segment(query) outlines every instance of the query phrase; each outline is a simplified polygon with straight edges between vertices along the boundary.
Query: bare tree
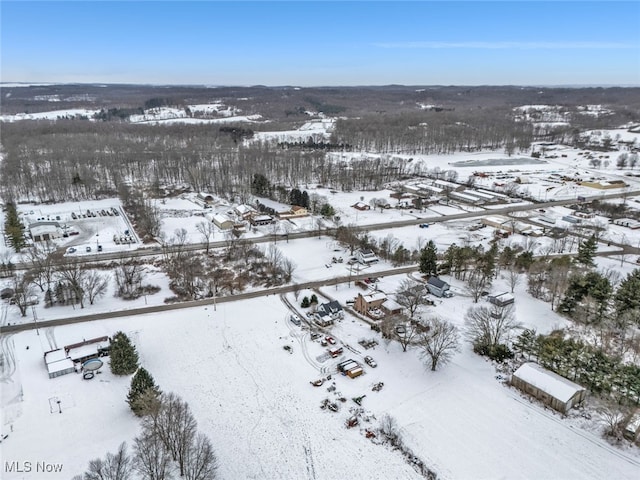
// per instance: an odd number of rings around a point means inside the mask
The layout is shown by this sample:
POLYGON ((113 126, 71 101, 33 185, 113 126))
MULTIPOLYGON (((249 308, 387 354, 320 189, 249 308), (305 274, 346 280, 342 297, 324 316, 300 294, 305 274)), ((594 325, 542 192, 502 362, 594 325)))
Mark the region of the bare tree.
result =
POLYGON ((459 351, 459 335, 456 327, 452 324, 435 317, 430 322, 430 327, 429 331, 421 334, 417 342, 422 351, 423 358, 429 361, 431 370, 435 371, 439 365, 443 365, 449 362, 455 353, 459 351))
POLYGON ((93 305, 95 300, 105 295, 109 281, 109 277, 106 275, 102 275, 95 270, 87 273, 83 280, 83 288, 91 305, 93 305))
POLYGON ((169 480, 171 477, 171 455, 158 435, 156 435, 152 432, 144 431, 141 436, 135 438, 134 443, 134 450, 133 469, 145 479, 152 480, 169 480))
POLYGON ((518 268, 514 265, 510 265, 507 271, 507 280, 512 294, 514 291, 516 286, 520 284, 521 280, 521 275, 518 268))
POLYGON ((117 288, 116 295, 125 298, 136 298, 135 296, 142 286, 144 271, 144 265, 133 259, 123 256, 119 260, 115 270, 115 277, 117 288))
POLYGON ((116 454, 108 453, 104 460, 99 458, 90 461, 88 470, 84 473, 83 480, 130 480, 132 471, 132 462, 126 450, 126 443, 122 442, 118 448, 116 454))
POLYGON ((285 258, 282 263, 281 270, 282 268, 284 282, 288 282, 292 280, 292 275, 296 267, 296 266, 295 262, 294 262, 288 258, 285 258))
POLYGON ((380 328, 384 338, 390 341, 394 340, 399 342, 404 352, 406 352, 409 346, 414 345, 417 338, 421 330, 418 326, 412 323, 408 322, 406 317, 402 315, 387 315, 380 321, 380 328))
POLYGON ((212 480, 216 478, 218 466, 218 460, 210 441, 204 434, 198 434, 190 444, 185 456, 185 461, 184 476, 186 480, 212 480))
POLYGON ((87 273, 84 262, 80 259, 76 258, 69 258, 64 263, 60 264, 57 272, 60 277, 65 280, 74 295, 76 301, 79 301, 81 308, 84 308, 84 300, 86 293, 84 289, 85 280, 87 273))
POLYGON ((411 318, 413 318, 417 310, 420 306, 425 304, 426 297, 426 293, 424 285, 415 281, 407 279, 402 281, 396 293, 396 300, 398 304, 407 309, 411 318))
POLYGON ((627 412, 619 405, 615 405, 608 403, 596 410, 600 417, 600 421, 605 427, 604 435, 611 437, 618 441, 622 440, 623 426, 623 422, 627 414, 627 412))
POLYGON ((187 403, 174 393, 161 394, 159 408, 156 410, 152 409, 149 415, 143 417, 143 428, 150 433, 157 435, 171 454, 173 460, 177 462, 180 470, 180 476, 184 476, 188 453, 194 441, 196 433, 196 422, 187 403))
POLYGON ((474 300, 474 303, 477 303, 483 292, 488 287, 488 283, 487 278, 481 271, 477 270, 473 270, 468 277, 466 289, 474 300))
POLYGON ((197 224, 196 227, 197 230, 200 234, 206 249, 206 253, 209 254, 209 252, 211 241, 214 237, 215 231, 215 226, 212 222, 208 221, 202 221, 197 224))
POLYGON ((504 343, 515 330, 521 328, 521 324, 516 321, 514 311, 513 304, 504 306, 492 305, 491 307, 483 306, 478 306, 470 307, 465 314, 466 334, 467 338, 475 345, 494 346, 504 343))
POLYGON ((30 303, 30 300, 33 295, 33 289, 28 278, 24 275, 14 275, 12 284, 14 292, 14 297, 15 304, 18 308, 22 317, 26 317, 27 310, 30 303))
POLYGON ((27 254, 27 258, 31 265, 29 272, 32 282, 39 287, 42 292, 49 291, 52 283, 55 272, 55 267, 53 255, 56 248, 54 242, 47 241, 41 242, 28 249, 27 254))

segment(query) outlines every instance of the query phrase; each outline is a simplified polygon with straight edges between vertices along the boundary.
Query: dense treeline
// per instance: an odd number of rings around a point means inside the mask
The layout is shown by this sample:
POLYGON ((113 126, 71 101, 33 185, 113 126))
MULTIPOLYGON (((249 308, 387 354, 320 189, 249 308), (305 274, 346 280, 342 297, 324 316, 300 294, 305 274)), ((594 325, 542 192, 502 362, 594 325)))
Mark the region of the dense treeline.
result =
POLYGON ((344 119, 338 120, 332 139, 333 143, 344 143, 352 145, 355 149, 378 152, 420 154, 446 154, 458 151, 475 151, 485 148, 493 149, 504 148, 512 152, 528 148, 533 138, 533 128, 529 123, 515 121, 509 111, 504 109, 484 109, 469 111, 423 111, 397 115, 372 115, 358 119, 344 119))
POLYGON ((294 186, 316 182, 339 189, 375 189, 402 176, 415 173, 410 161, 386 156, 353 159, 336 162, 320 151, 283 150, 275 145, 259 142, 236 145, 232 137, 211 125, 187 125, 153 126, 67 120, 55 122, 25 122, 3 125, 3 143, 5 157, 0 167, 2 197, 38 201, 68 201, 116 196, 122 182, 158 189, 165 185, 186 186, 195 191, 209 191, 229 198, 234 197, 244 201, 249 193, 254 174, 262 174, 275 184, 294 186))

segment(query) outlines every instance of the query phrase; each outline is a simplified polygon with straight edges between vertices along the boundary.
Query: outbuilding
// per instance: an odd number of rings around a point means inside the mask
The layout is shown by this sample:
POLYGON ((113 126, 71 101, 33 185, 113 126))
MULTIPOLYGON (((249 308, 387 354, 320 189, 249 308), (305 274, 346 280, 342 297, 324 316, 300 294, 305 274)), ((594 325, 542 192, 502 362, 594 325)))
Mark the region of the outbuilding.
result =
POLYGON ((221 230, 229 230, 233 228, 234 224, 233 220, 226 215, 222 214, 214 215, 212 220, 215 226, 216 226, 221 230))
POLYGON ((430 293, 438 297, 443 297, 450 287, 448 283, 438 278, 439 277, 431 276, 427 281, 426 286, 429 292, 430 293))
POLYGON ((518 389, 539 399, 545 404, 558 411, 565 414, 573 407, 583 402, 586 397, 587 392, 585 388, 555 373, 548 370, 533 362, 522 364, 513 374, 511 380, 511 384, 518 389))
POLYGON ((70 373, 74 373, 75 369, 74 363, 68 356, 64 349, 57 349, 55 350, 49 351, 44 354, 44 360, 48 373, 50 379, 70 373))
POLYGON ((515 302, 514 296, 511 293, 505 292, 497 294, 489 295, 488 298, 489 302, 497 306, 502 307, 511 304, 515 302))

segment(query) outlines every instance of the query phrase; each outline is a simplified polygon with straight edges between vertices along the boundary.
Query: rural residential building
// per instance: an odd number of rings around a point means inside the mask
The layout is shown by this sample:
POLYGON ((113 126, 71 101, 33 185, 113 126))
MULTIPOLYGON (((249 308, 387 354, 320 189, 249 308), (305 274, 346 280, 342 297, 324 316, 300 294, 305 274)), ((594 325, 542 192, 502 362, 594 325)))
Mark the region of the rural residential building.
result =
POLYGON ((249 219, 250 223, 254 226, 261 226, 268 225, 274 222, 274 218, 269 215, 263 214, 261 215, 253 215, 249 217, 249 219))
POLYGON ((359 313, 370 317, 376 319, 382 318, 384 315, 382 308, 383 303, 387 300, 386 294, 382 292, 375 292, 363 295, 359 293, 355 300, 354 306, 354 310, 359 313))
POLYGON ((438 297, 443 297, 446 291, 448 291, 450 287, 448 283, 442 280, 437 277, 431 276, 427 281, 426 286, 429 292, 430 293, 438 297))
POLYGON ((353 205, 351 207, 361 211, 366 211, 371 209, 370 205, 360 201, 359 201, 353 205))
POLYGON ((92 358, 96 358, 105 354, 107 354, 110 348, 110 339, 106 336, 81 341, 82 342, 65 346, 64 351, 68 357, 74 362, 78 362, 82 363, 92 358))
POLYGON ((315 322, 319 325, 324 327, 328 326, 332 324, 337 320, 344 318, 344 312, 341 305, 337 301, 333 300, 333 301, 319 305, 314 315, 315 322))
POLYGON ((252 207, 248 205, 244 204, 234 207, 234 213, 239 217, 246 219, 255 214, 256 210, 252 207))
POLYGON ((292 219, 305 217, 310 215, 306 208, 299 206, 292 206, 288 211, 284 212, 278 212, 279 218, 284 219, 292 219))
POLYGON ((363 265, 369 265, 380 261, 373 251, 369 249, 360 249, 356 251, 355 256, 358 262, 363 265))
POLYGON ((586 397, 586 389, 579 385, 555 373, 545 369, 536 363, 529 362, 522 365, 513 373, 511 380, 511 384, 518 389, 539 399, 545 404, 558 411, 565 414, 573 407, 581 403, 586 397))

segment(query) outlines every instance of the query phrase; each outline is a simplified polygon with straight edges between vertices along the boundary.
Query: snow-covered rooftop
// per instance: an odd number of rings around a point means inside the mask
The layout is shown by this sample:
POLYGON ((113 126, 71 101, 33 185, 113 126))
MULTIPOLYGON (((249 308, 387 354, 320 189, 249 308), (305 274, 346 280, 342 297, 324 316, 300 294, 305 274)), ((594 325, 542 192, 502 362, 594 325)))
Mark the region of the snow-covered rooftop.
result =
POLYGON ((585 390, 585 388, 555 373, 545 369, 536 363, 529 362, 524 364, 513 373, 514 376, 547 393, 557 399, 563 402, 569 401, 577 392, 585 390))

